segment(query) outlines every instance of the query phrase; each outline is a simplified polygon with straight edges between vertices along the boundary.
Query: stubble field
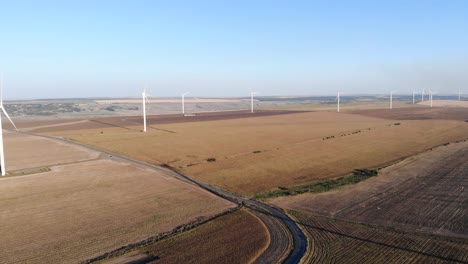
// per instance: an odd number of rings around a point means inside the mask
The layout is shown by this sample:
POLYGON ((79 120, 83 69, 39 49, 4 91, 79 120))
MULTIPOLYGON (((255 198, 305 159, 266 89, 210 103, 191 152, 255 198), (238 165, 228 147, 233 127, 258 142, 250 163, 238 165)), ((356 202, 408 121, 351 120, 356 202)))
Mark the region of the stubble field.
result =
MULTIPOLYGON (((145 134, 135 131, 116 127, 86 130, 49 132, 54 135, 62 135, 83 143, 99 147, 154 164, 167 164, 188 175, 203 181, 240 194, 249 196, 256 193, 274 190, 280 187, 298 185, 348 174, 354 169, 378 167, 415 154, 445 143, 465 139, 467 135, 468 123, 460 121, 458 112, 452 113, 455 120, 441 120, 435 119, 421 120, 396 120, 364 116, 362 113, 355 114, 324 112, 309 112, 275 116, 205 122, 167 124, 155 125, 157 129, 145 134)), ((419 108, 411 108, 404 111, 411 113, 419 108)))
POLYGON ((245 210, 240 210, 233 213, 226 215, 220 217, 194 229, 164 240, 158 242, 139 251, 156 260, 152 263, 250 263, 255 261, 261 253, 265 250, 269 243, 268 231, 263 224, 256 216, 245 210))
MULTIPOLYGON (((196 220, 217 214, 235 205, 197 187, 143 166, 113 158, 92 159, 56 166, 48 156, 45 160, 37 159, 42 164, 48 163, 50 171, 22 176, 13 176, 0 179, 0 234, 0 248, 1 256, 0 263, 72 263, 81 262, 125 245, 138 242, 196 220)), ((35 160, 35 152, 24 149, 22 144, 11 144, 21 137, 25 137, 25 141, 45 147, 52 158, 60 154, 61 148, 55 153, 54 141, 23 135, 13 135, 9 133, 5 137, 8 147, 8 153, 21 153, 21 158, 35 160)), ((87 158, 93 158, 99 155, 91 152, 87 158)), ((69 144, 56 144, 65 149, 69 144)), ((76 153, 76 149, 71 145, 71 153, 76 153)))

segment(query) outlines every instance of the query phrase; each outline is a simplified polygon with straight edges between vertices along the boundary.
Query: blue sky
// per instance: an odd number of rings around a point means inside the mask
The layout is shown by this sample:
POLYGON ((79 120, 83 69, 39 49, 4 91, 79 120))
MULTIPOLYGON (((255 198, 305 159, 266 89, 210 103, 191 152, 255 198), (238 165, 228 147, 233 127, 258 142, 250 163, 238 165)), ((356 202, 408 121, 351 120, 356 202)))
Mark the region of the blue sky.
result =
POLYGON ((149 81, 153 96, 176 96, 181 91, 191 91, 194 96, 244 96, 252 89, 264 95, 298 95, 331 94, 339 90, 345 93, 386 93, 390 90, 397 90, 402 93, 411 93, 412 89, 430 88, 440 93, 456 93, 459 89, 468 90, 468 1, 275 1, 194 1, 121 1, 95 0, 46 1, 0 0, 0 69, 5 75, 5 97, 9 99, 75 97, 114 97, 137 96, 145 82, 149 81))

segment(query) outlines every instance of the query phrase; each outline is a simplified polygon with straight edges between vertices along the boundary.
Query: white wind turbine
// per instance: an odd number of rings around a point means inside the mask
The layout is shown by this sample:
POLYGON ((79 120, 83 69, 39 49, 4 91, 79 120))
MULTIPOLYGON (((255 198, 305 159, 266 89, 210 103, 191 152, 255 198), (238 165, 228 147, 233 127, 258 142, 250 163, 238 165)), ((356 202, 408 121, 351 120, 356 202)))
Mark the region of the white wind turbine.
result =
POLYGON ((413 100, 412 101, 414 105, 415 103, 415 93, 416 93, 413 89, 413 100))
POLYGON ((430 89, 429 88, 430 98, 430 106, 432 109, 433 105, 433 96, 434 92, 430 89))
POLYGON ((458 92, 458 101, 462 100, 461 99, 461 89, 459 89, 458 92))
POLYGON ((395 91, 391 91, 390 94, 390 109, 393 109, 393 93, 397 92, 395 91))
POLYGON ((421 102, 425 101, 424 100, 425 87, 422 91, 421 96, 421 102))
POLYGON ((3 139, 3 130, 1 116, 1 112, 3 112, 15 129, 17 132, 17 128, 9 116, 5 109, 3 105, 3 74, 1 74, 0 79, 0 107, 1 111, 0 114, 0 145, 1 165, 0 163, 1 169, 1 175, 4 176, 6 175, 5 162, 4 148, 3 139))
POLYGON ((251 113, 255 112, 254 111, 254 100, 253 102, 254 98, 254 95, 258 94, 256 92, 252 92, 251 90, 251 113))
POLYGON ((147 96, 146 91, 148 85, 146 84, 142 93, 142 97, 143 113, 143 119, 144 125, 143 132, 147 133, 147 128, 146 111, 146 102, 149 100, 147 96))
POLYGON ((181 94, 182 98, 182 114, 185 115, 185 95, 189 94, 191 92, 186 92, 181 94))
POLYGON ((336 99, 337 101, 337 112, 340 112, 340 92, 338 92, 337 95, 336 99))

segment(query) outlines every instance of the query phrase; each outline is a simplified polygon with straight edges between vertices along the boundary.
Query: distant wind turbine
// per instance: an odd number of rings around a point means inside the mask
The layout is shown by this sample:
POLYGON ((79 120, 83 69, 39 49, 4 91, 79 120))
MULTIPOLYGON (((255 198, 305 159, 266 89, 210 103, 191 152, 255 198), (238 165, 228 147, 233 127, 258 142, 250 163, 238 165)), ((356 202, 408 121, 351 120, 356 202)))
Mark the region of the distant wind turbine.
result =
POLYGON ((458 92, 458 101, 462 100, 461 99, 461 89, 459 89, 458 92))
POLYGON ((415 104, 415 93, 416 93, 413 89, 413 98, 412 103, 415 104))
POLYGON ((143 119, 144 125, 143 132, 147 133, 147 128, 146 111, 146 103, 148 100, 148 98, 146 92, 148 84, 146 84, 142 93, 142 97, 143 113, 143 119))
POLYGON ((432 109, 433 105, 433 92, 430 88, 429 90, 430 96, 430 106, 432 109))
POLYGON ((191 92, 186 92, 181 94, 182 98, 182 114, 185 115, 185 95, 189 94, 191 92))
POLYGON ((340 112, 340 92, 338 92, 337 95, 336 99, 337 101, 337 112, 340 112))
POLYGON ((251 113, 255 112, 254 111, 254 100, 253 102, 254 98, 254 95, 258 94, 255 92, 251 92, 251 113))
POLYGON ((393 93, 397 92, 395 91, 391 91, 390 94, 390 109, 393 109, 393 93))
POLYGON ((421 102, 425 101, 424 100, 424 97, 425 89, 424 87, 421 94, 421 102))
POLYGON ((1 174, 2 176, 6 176, 5 160, 3 138, 3 130, 1 116, 1 112, 3 112, 15 129, 17 132, 17 128, 9 116, 5 109, 3 105, 3 74, 4 73, 0 74, 0 110, 1 108, 0 117, 0 145, 1 165, 0 163, 1 169, 1 174))

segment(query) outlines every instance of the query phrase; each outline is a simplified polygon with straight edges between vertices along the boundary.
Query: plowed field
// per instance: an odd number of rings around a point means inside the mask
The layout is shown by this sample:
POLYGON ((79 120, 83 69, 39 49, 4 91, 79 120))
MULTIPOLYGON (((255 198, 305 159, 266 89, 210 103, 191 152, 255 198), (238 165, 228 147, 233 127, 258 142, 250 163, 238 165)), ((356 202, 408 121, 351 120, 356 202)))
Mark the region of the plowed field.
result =
POLYGON ((156 243, 142 250, 157 259, 154 263, 248 263, 253 261, 267 248, 269 241, 268 231, 260 220, 250 213, 244 210, 241 210, 218 218, 192 230, 156 243))
POLYGON ((448 237, 405 232, 378 227, 331 219, 325 217, 308 215, 296 212, 292 212, 300 225, 304 228, 309 239, 308 255, 303 259, 305 263, 367 263, 371 264, 376 263, 468 263, 468 241, 464 239, 456 239, 448 237))
POLYGON ((468 191, 468 141, 460 143, 451 144, 406 160, 383 170, 380 175, 361 183, 331 192, 319 194, 307 194, 291 197, 279 198, 273 201, 277 205, 291 209, 369 224, 399 228, 404 230, 425 232, 468 239, 468 191))

